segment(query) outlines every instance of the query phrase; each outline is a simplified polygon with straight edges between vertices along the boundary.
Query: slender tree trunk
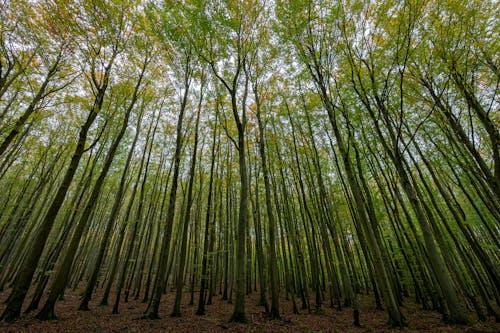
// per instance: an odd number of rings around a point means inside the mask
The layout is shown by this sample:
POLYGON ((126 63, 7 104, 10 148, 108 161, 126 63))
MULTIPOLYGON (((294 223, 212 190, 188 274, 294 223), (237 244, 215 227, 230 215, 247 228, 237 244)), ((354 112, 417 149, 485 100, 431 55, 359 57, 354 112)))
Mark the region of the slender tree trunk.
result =
POLYGON ((78 140, 69 166, 52 202, 41 224, 38 232, 31 243, 31 247, 26 257, 23 262, 8 300, 7 305, 1 317, 2 320, 11 321, 19 318, 23 302, 30 285, 32 278, 47 240, 52 227, 65 198, 77 169, 80 160, 85 150, 85 145, 88 132, 103 104, 112 61, 108 65, 105 77, 106 77, 104 85, 99 89, 93 106, 89 113, 85 122, 80 130, 78 140))
POLYGON ((271 306, 270 317, 273 319, 280 319, 279 300, 278 273, 278 267, 276 253, 276 231, 275 233, 276 221, 273 210, 271 194, 271 185, 269 179, 269 175, 266 150, 265 147, 265 125, 262 120, 261 115, 261 104, 256 85, 254 87, 254 91, 257 110, 257 116, 259 131, 259 151, 261 159, 261 165, 263 174, 265 190, 265 197, 266 209, 268 220, 269 248, 269 261, 268 265, 271 294, 271 306))
MULTIPOLYGON (((209 185, 207 201, 207 206, 205 216, 205 221, 202 263, 201 276, 199 299, 196 315, 205 315, 206 291, 209 279, 208 272, 208 263, 209 249, 209 239, 212 227, 210 217, 211 213, 213 189, 215 160, 216 158, 216 148, 218 151, 217 136, 218 133, 217 128, 213 128, 213 133, 211 153, 211 159, 209 185)), ((218 113, 217 111, 216 114, 215 123, 217 123, 218 113)))
POLYGON ((128 171, 135 147, 139 136, 143 111, 141 109, 136 128, 136 132, 130 149, 127 157, 120 181, 119 187, 116 193, 114 203, 109 217, 107 221, 106 226, 102 240, 99 245, 98 253, 92 271, 91 276, 88 282, 80 304, 79 309, 85 311, 89 310, 88 305, 96 285, 101 264, 105 254, 110 235, 120 208, 123 199, 123 195, 125 190, 128 171))
POLYGON ((61 261, 61 265, 54 278, 48 298, 44 306, 37 315, 37 319, 46 320, 57 319, 53 309, 59 295, 63 293, 70 275, 70 270, 83 234, 101 193, 101 189, 103 185, 115 156, 116 151, 119 146, 127 128, 130 114, 135 103, 142 76, 142 74, 135 88, 134 94, 130 105, 126 112, 119 132, 115 138, 108 152, 100 174, 96 181, 81 217, 76 227, 71 240, 64 257, 61 261))
POLYGON ((186 263, 188 227, 191 217, 191 210, 193 199, 193 187, 195 176, 195 172, 197 155, 199 134, 199 123, 202 105, 203 93, 203 82, 202 85, 196 118, 193 150, 191 158, 191 163, 189 171, 189 182, 187 192, 187 201, 183 218, 182 219, 181 244, 179 262, 176 285, 176 292, 173 309, 171 315, 173 317, 180 317, 181 313, 180 308, 184 283, 184 272, 186 263))
POLYGON ((191 78, 190 57, 188 56, 185 63, 184 84, 184 92, 180 108, 176 129, 176 141, 173 161, 174 167, 166 220, 165 223, 165 230, 160 250, 159 259, 156 277, 150 302, 143 318, 148 319, 159 319, 158 311, 161 298, 165 286, 167 274, 167 261, 169 253, 169 249, 172 230, 175 214, 175 207, 177 192, 182 146, 182 135, 184 115, 187 103, 191 78))

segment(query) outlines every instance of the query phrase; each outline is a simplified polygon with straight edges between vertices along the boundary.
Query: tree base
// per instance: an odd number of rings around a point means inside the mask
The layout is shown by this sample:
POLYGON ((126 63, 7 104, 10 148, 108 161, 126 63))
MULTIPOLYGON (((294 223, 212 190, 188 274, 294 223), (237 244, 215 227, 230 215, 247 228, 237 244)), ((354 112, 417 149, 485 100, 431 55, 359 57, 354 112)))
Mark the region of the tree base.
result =
POLYGON ((57 320, 57 317, 54 311, 54 306, 52 305, 48 305, 46 304, 42 309, 35 317, 35 318, 43 321, 56 320, 57 320))
POLYGON ((156 320, 160 319, 159 315, 156 313, 145 313, 141 318, 141 319, 150 320, 156 320))
POLYGON ((323 315, 324 313, 323 309, 320 307, 315 307, 314 312, 315 315, 323 315))
POLYGON ((242 312, 234 312, 231 317, 230 320, 230 322, 246 323, 247 322, 246 319, 245 314, 242 312))
POLYGON ((280 320, 281 318, 280 314, 278 313, 280 312, 274 309, 271 309, 270 313, 269 314, 269 318, 272 320, 280 320))
POLYGON ((470 321, 465 317, 463 317, 459 316, 455 317, 448 315, 443 315, 443 317, 442 319, 444 323, 454 325, 470 325, 470 321))
POLYGON ((80 311, 90 311, 90 308, 88 307, 88 303, 81 303, 78 309, 80 311))
POLYGON ((360 310, 357 309, 353 310, 353 316, 354 318, 353 325, 357 327, 361 327, 360 320, 359 311, 360 310))
POLYGON ((170 317, 181 317, 181 312, 178 310, 174 310, 170 315, 170 317))
POLYGON ((8 307, 7 307, 0 318, 1 321, 10 322, 12 322, 16 320, 20 317, 20 308, 19 310, 15 309, 13 310, 8 307))
POLYGON ((398 321, 396 321, 391 318, 389 318, 388 322, 388 326, 392 328, 403 328, 408 326, 408 324, 403 316, 400 317, 402 318, 398 321))

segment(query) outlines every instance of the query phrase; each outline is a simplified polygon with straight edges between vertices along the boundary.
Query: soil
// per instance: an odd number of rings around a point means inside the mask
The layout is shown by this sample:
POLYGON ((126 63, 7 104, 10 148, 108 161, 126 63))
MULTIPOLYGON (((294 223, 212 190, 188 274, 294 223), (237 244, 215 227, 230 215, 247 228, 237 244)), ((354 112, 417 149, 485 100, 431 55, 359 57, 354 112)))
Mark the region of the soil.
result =
MULTIPOLYGON (((269 320, 262 307, 258 305, 258 292, 246 296, 246 308, 247 324, 228 322, 234 306, 217 295, 213 300, 213 304, 206 306, 206 316, 195 316, 196 306, 188 306, 190 294, 185 292, 181 311, 183 316, 174 318, 169 316, 174 301, 174 292, 167 293, 162 300, 160 314, 161 319, 155 320, 140 319, 147 305, 138 300, 131 300, 120 305, 120 313, 116 315, 111 314, 112 306, 98 306, 102 290, 98 289, 90 304, 91 311, 78 311, 79 299, 79 291, 67 291, 64 300, 58 302, 56 306, 57 321, 41 321, 33 318, 36 313, 31 313, 12 323, 0 322, 0 332, 32 332, 36 333, 53 332, 99 332, 103 333, 120 332, 230 332, 304 332, 308 333, 331 332, 406 332, 423 332, 442 333, 455 332, 478 333, 500 333, 500 325, 490 318, 485 322, 476 322, 470 326, 454 326, 444 324, 441 320, 441 315, 437 312, 421 310, 420 306, 408 300, 403 309, 409 327, 402 329, 390 329, 387 325, 387 316, 385 312, 376 310, 372 296, 360 296, 360 315, 361 327, 353 327, 352 309, 348 308, 338 311, 325 305, 318 315, 301 309, 299 314, 293 314, 291 301, 282 299, 280 304, 282 320, 269 320)), ((3 311, 8 292, 0 293, 0 311, 3 311)), ((110 301, 111 305, 114 299, 111 294, 110 301)), ((470 320, 475 321, 473 314, 470 320)))

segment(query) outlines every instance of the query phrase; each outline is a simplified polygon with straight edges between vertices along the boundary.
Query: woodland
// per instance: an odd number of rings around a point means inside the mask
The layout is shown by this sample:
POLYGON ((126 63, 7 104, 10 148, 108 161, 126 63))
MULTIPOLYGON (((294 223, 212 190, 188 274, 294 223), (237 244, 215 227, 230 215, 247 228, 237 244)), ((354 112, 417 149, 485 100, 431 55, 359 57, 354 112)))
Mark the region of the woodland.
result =
POLYGON ((263 332, 500 332, 500 3, 489 0, 0 0, 0 332, 212 332, 216 331, 263 332))

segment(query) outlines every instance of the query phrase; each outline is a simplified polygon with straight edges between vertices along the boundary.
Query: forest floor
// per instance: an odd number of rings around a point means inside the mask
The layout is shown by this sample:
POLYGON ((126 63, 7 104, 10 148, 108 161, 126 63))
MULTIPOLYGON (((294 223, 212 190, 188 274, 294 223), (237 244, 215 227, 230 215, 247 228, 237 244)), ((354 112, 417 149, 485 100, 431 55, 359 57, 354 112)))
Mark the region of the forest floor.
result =
MULTIPOLYGON (((262 307, 257 305, 258 293, 254 292, 246 297, 246 306, 247 324, 232 323, 228 321, 234 307, 219 296, 215 297, 212 305, 207 305, 205 316, 195 316, 196 306, 187 305, 190 295, 185 293, 181 310, 183 317, 173 318, 169 316, 174 301, 174 292, 170 292, 162 300, 159 320, 144 320, 140 319, 146 307, 140 300, 131 300, 120 305, 120 314, 116 315, 111 314, 112 306, 99 306, 101 290, 99 289, 90 304, 91 310, 86 312, 78 311, 79 299, 79 292, 68 290, 64 299, 56 304, 57 321, 44 322, 33 318, 35 313, 24 315, 22 319, 11 323, 0 322, 0 332, 101 332, 105 333, 118 332, 229 332, 305 332, 309 333, 330 332, 406 332, 433 332, 500 333, 500 326, 491 318, 485 323, 476 323, 471 326, 454 326, 446 325, 440 320, 441 316, 435 312, 421 310, 419 305, 408 302, 403 309, 409 325, 404 329, 389 329, 386 324, 387 316, 385 312, 375 310, 373 296, 361 296, 360 301, 360 319, 362 326, 358 328, 352 325, 352 309, 347 308, 341 312, 324 305, 320 314, 310 314, 305 310, 300 310, 300 314, 293 314, 291 301, 281 300, 282 320, 270 320, 266 317, 262 307)), ((8 292, 0 293, 0 311, 3 311, 8 292)), ((195 302, 199 295, 195 294, 195 302)), ((110 297, 111 305, 114 298, 110 297)))

